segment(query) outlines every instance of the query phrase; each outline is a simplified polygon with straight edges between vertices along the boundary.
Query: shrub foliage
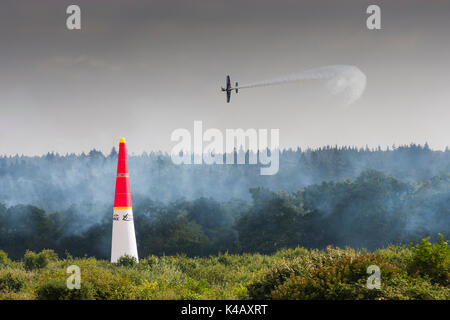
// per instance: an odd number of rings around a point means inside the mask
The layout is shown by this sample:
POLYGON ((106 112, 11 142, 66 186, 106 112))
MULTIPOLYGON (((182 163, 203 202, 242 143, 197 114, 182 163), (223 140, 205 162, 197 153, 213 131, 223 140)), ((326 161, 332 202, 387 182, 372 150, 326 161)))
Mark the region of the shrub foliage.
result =
POLYGON ((406 246, 392 246, 372 252, 347 248, 343 249, 331 247, 322 250, 301 248, 283 249, 271 255, 253 254, 222 254, 205 257, 189 257, 185 255, 165 256, 151 256, 140 259, 139 263, 130 257, 122 257, 117 264, 91 257, 59 259, 50 249, 37 253, 28 251, 20 262, 2 258, 7 263, 0 267, 0 299, 41 299, 46 300, 111 299, 115 300, 142 299, 327 299, 450 299, 450 288, 448 282, 448 263, 450 256, 447 243, 441 236, 434 244, 427 238, 416 245, 406 246), (67 289, 68 276, 67 268, 72 265, 78 265, 81 273, 81 289, 67 289), (370 289, 367 285, 369 276, 368 267, 376 264, 380 270, 381 288, 370 289))

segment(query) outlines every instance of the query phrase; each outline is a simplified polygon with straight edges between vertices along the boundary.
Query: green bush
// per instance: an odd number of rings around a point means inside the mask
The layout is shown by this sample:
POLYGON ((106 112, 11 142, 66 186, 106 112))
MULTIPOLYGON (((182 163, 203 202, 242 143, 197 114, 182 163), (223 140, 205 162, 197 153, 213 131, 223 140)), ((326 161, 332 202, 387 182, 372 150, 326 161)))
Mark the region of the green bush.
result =
POLYGON ((128 255, 124 255, 119 258, 116 264, 119 266, 130 267, 134 267, 137 263, 137 261, 135 257, 128 255))
POLYGON ((2 250, 0 250, 0 267, 7 266, 11 264, 11 261, 8 256, 7 253, 2 250))
POLYGON ((404 276, 402 277, 397 277, 388 283, 388 285, 383 287, 383 299, 388 299, 392 300, 401 299, 428 300, 450 300, 450 288, 446 288, 437 284, 433 284, 422 278, 415 278, 408 276, 404 276))
POLYGON ((135 293, 134 291, 135 283, 128 273, 131 272, 135 273, 135 269, 130 269, 126 267, 118 267, 114 264, 107 266, 102 266, 99 262, 95 265, 91 265, 87 267, 80 264, 80 268, 82 268, 82 286, 86 281, 91 284, 94 291, 94 295, 95 299, 104 300, 127 300, 135 298, 135 293))
POLYGON ((31 251, 27 250, 24 256, 24 266, 26 270, 34 270, 44 268, 48 265, 50 261, 56 261, 58 258, 57 254, 52 250, 44 250, 39 253, 35 253, 31 251))
POLYGON ((2 274, 0 274, 0 291, 9 291, 18 292, 24 287, 25 283, 25 279, 15 272, 13 271, 9 271, 9 272, 2 274))
POLYGON ((228 251, 223 254, 219 253, 217 260, 220 263, 226 266, 228 266, 232 264, 232 260, 228 252, 228 251))
POLYGON ((442 285, 448 286, 450 279, 450 248, 448 244, 444 239, 442 234, 439 234, 439 239, 434 245, 429 241, 430 237, 423 239, 421 243, 415 246, 411 246, 413 253, 412 259, 407 266, 407 270, 409 274, 414 276, 418 275, 424 277, 428 277, 434 283, 438 283, 442 285))
POLYGON ((409 247, 405 246, 397 246, 391 245, 385 248, 377 250, 375 253, 381 256, 388 262, 398 267, 403 270, 406 270, 407 265, 409 264, 412 258, 413 251, 409 247))
POLYGON ((68 289, 67 286, 66 281, 62 280, 52 279, 42 284, 37 290, 37 298, 40 300, 90 300, 94 299, 94 292, 89 282, 83 281, 80 289, 68 289))
POLYGON ((388 263, 380 256, 373 254, 365 254, 353 258, 348 256, 340 258, 336 260, 330 260, 323 266, 319 266, 315 267, 310 275, 305 276, 301 276, 293 274, 283 283, 270 293, 273 299, 291 299, 314 300, 325 299, 329 300, 340 299, 372 299, 379 298, 383 296, 382 290, 374 289, 368 289, 366 283, 368 278, 367 269, 370 265, 376 265, 380 268, 382 280, 382 284, 392 279, 395 274, 401 272, 398 268, 388 263))
POLYGON ((287 248, 289 249, 284 249, 280 250, 275 253, 275 257, 279 258, 283 258, 292 259, 296 257, 303 256, 308 254, 308 250, 306 248, 300 247, 296 247, 295 249, 287 248))
POLYGON ((139 265, 152 268, 151 267, 159 262, 159 257, 153 255, 146 258, 142 259, 141 258, 139 265))
POLYGON ((272 299, 272 291, 292 276, 296 276, 305 277, 311 274, 315 267, 321 266, 332 263, 334 261, 345 257, 352 258, 357 256, 356 251, 349 248, 343 249, 335 248, 328 246, 325 251, 311 250, 307 250, 302 248, 298 248, 293 250, 283 250, 275 253, 275 256, 280 256, 284 258, 276 260, 268 271, 258 275, 254 281, 247 285, 249 298, 254 299, 272 299))
POLYGON ((268 272, 264 273, 257 278, 257 280, 251 283, 247 286, 249 298, 258 300, 265 299, 270 299, 272 290, 279 286, 279 285, 283 283, 292 275, 300 275, 304 269, 297 259, 291 261, 284 259, 275 262, 271 269, 268 272))

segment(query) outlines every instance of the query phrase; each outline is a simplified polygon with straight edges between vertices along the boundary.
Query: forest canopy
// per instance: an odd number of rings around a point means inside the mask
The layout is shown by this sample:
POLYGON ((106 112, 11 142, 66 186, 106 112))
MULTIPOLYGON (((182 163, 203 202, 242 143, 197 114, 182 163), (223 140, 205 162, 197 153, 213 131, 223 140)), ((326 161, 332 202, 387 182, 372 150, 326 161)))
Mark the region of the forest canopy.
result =
MULTIPOLYGON (((248 202, 240 199, 221 201, 203 197, 193 200, 183 199, 167 203, 155 201, 150 198, 141 198, 134 207, 138 251, 141 256, 183 254, 190 256, 204 256, 221 252, 238 253, 272 253, 280 249, 301 246, 308 248, 323 248, 329 245, 373 249, 384 247, 390 244, 404 244, 440 232, 448 239, 450 227, 450 174, 445 174, 415 183, 404 182, 375 170, 366 170, 355 179, 347 179, 337 182, 327 181, 292 192, 280 191, 276 192, 260 187, 250 189, 252 200, 248 202)), ((0 206, 0 248, 16 259, 22 257, 26 250, 39 251, 48 248, 54 249, 60 256, 68 252, 74 256, 91 256, 107 259, 110 253, 112 228, 111 223, 112 205, 100 207, 93 204, 73 206, 65 210, 49 212, 32 205, 0 206)))

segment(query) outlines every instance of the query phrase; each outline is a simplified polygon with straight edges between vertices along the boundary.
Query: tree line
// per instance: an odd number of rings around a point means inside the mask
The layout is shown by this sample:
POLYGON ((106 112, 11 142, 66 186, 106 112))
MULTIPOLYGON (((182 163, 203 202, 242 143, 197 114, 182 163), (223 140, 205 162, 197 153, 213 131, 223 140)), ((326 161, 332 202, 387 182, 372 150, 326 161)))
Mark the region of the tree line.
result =
MULTIPOLYGON (((429 179, 435 176, 450 172, 450 151, 431 150, 427 145, 412 144, 407 146, 368 149, 370 148, 338 147, 328 146, 316 149, 287 149, 280 152, 279 172, 272 176, 260 176, 260 165, 174 165, 169 155, 159 152, 145 153, 138 155, 129 155, 131 190, 134 199, 148 198, 166 203, 181 199, 194 200, 202 197, 209 198, 222 202, 237 198, 248 201, 252 200, 250 189, 261 187, 276 191, 281 190, 292 192, 323 181, 339 181, 345 179, 358 177, 364 170, 371 169, 377 170, 406 182, 412 182, 429 179)), ((18 156, 0 156, 0 203, 4 203, 8 206, 19 204, 31 204, 50 212, 64 210, 73 205, 91 203, 107 205, 113 202, 117 159, 117 153, 114 148, 108 156, 94 149, 88 153, 60 155, 56 153, 49 153, 40 157, 18 156)))
MULTIPOLYGON (((190 256, 204 256, 220 252, 239 253, 271 253, 281 249, 302 246, 308 248, 323 248, 329 245, 344 247, 366 248, 372 250, 392 244, 404 244, 429 236, 435 236, 440 232, 448 239, 450 234, 450 173, 445 173, 414 182, 403 181, 391 175, 370 169, 361 172, 356 178, 324 181, 293 191, 273 191, 262 186, 249 189, 250 200, 234 199, 220 201, 209 197, 201 197, 191 200, 186 199, 164 202, 150 197, 138 196, 133 207, 138 248, 140 256, 183 254, 190 256)), ((108 259, 110 254, 112 223, 112 206, 92 202, 73 206, 62 210, 48 211, 33 205, 19 204, 8 206, 4 204, 0 205, 0 248, 16 259, 21 258, 26 250, 39 251, 43 249, 54 249, 61 257, 69 253, 74 256, 91 256, 108 259)))

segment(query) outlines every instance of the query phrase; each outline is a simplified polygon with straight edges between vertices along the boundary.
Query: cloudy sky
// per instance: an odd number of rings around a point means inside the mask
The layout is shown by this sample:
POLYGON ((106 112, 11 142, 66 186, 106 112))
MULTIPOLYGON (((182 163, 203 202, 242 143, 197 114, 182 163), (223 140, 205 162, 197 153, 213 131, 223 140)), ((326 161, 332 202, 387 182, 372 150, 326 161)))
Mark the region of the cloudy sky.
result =
POLYGON ((171 132, 179 127, 193 131, 193 120, 202 120, 204 128, 279 128, 281 147, 317 147, 325 145, 385 146, 428 142, 432 148, 443 149, 449 145, 450 131, 450 1, 438 0, 353 1, 239 0, 153 0, 41 1, 1 0, 0 5, 0 154, 43 154, 49 151, 78 153, 96 148, 108 153, 122 135, 127 137, 129 152, 158 150, 169 151, 175 143, 170 141, 171 132), (274 78, 333 63, 356 65, 367 75, 367 87, 363 97, 348 108, 342 108, 342 102, 316 82, 242 90, 228 105, 219 90, 227 74, 241 84, 274 78), (77 3, 82 9, 82 31, 66 30, 66 7, 77 3), (370 3, 381 6, 382 30, 373 31, 366 28, 366 8, 370 3))

